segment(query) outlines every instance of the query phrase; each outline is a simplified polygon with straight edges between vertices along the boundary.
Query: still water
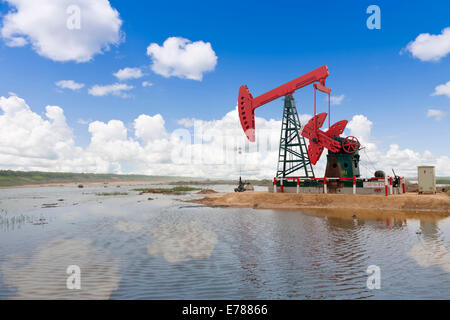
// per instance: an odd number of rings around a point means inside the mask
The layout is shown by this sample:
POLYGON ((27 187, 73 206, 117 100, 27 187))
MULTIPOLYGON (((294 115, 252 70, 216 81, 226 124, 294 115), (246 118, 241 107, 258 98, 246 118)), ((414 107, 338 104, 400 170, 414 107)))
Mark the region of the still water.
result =
MULTIPOLYGON (((202 197, 192 192, 183 195, 139 194, 130 187, 103 187, 58 187, 11 189, 0 190, 0 299, 281 299, 412 299, 421 298, 450 299, 450 218, 388 219, 368 219, 331 217, 326 214, 313 215, 297 211, 215 208, 207 207, 184 201, 202 197), (72 265, 79 266, 81 271, 81 290, 67 290, 67 268, 72 265), (380 289, 367 289, 367 268, 372 265, 380 267, 380 289), (129 192, 119 196, 100 196, 98 192, 129 192)), ((234 186, 206 186, 221 192, 231 192, 234 186)))

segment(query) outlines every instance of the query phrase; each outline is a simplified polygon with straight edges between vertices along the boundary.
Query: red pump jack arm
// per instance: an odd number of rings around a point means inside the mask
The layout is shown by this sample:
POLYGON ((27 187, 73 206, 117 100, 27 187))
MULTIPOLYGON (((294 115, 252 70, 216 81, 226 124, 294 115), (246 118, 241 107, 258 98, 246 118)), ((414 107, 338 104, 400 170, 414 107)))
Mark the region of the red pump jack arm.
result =
MULTIPOLYGON (((315 84, 315 89, 329 94, 331 90, 325 87, 325 83, 326 79, 329 75, 328 67, 324 65, 300 77, 278 87, 255 98, 251 94, 247 86, 244 85, 240 87, 238 101, 238 108, 241 125, 247 137, 251 142, 255 142, 255 121, 254 110, 259 107, 283 96, 290 95, 294 93, 297 90, 318 81, 319 83, 315 84)), ((316 125, 316 128, 321 127, 316 125)))

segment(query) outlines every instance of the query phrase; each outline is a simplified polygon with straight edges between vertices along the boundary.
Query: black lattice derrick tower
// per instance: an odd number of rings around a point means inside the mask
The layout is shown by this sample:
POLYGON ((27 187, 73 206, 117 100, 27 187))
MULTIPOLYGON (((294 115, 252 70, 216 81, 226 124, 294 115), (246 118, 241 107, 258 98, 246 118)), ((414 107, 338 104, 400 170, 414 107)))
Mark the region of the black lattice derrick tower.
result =
POLYGON ((276 177, 287 177, 314 178, 314 173, 308 154, 306 142, 304 137, 300 135, 301 129, 301 125, 295 103, 294 99, 291 94, 284 97, 284 103, 279 152, 278 167, 276 177))

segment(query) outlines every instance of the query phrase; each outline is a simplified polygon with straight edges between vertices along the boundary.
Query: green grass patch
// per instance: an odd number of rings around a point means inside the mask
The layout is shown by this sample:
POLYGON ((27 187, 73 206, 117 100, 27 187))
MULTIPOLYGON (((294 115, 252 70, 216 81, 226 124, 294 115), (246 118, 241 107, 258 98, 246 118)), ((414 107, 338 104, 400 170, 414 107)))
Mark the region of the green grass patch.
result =
POLYGON ((128 193, 126 192, 104 192, 102 193, 96 193, 97 196, 115 196, 128 195, 128 193))
POLYGON ((177 187, 169 188, 139 188, 133 189, 133 191, 137 191, 141 193, 141 194, 148 193, 152 193, 173 194, 183 194, 183 193, 192 191, 201 190, 201 188, 192 187, 186 186, 175 186, 177 187))
POLYGON ((175 192, 184 192, 200 190, 202 189, 200 188, 186 186, 178 186, 171 189, 172 190, 175 192))

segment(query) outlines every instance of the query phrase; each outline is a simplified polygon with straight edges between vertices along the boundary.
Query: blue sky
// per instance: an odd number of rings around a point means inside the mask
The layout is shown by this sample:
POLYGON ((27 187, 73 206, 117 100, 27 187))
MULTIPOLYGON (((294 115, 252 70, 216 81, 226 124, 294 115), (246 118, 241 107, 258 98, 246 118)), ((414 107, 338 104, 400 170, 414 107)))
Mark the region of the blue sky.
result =
MULTIPOLYGON (((373 122, 372 135, 380 144, 380 150, 394 143, 421 153, 428 149, 434 156, 450 156, 448 145, 450 134, 448 127, 448 115, 439 121, 426 115, 429 108, 449 112, 450 98, 445 95, 432 96, 436 86, 450 82, 450 54, 437 61, 423 61, 402 50, 421 33, 438 35, 449 25, 450 2, 446 1, 355 1, 323 1, 319 3, 308 1, 228 1, 224 2, 198 1, 145 2, 141 1, 110 1, 110 5, 119 12, 125 39, 120 44, 84 63, 54 61, 38 54, 28 45, 21 47, 10 47, 0 40, 0 96, 6 96, 12 91, 25 100, 34 112, 43 115, 48 104, 63 107, 68 124, 74 131, 75 143, 83 148, 89 145, 90 135, 85 124, 77 123, 79 119, 104 121, 119 119, 129 128, 140 114, 153 115, 159 113, 164 117, 167 130, 171 131, 179 127, 177 121, 183 118, 196 118, 206 120, 220 119, 235 106, 239 85, 246 84, 255 96, 325 64, 329 66, 330 74, 327 84, 336 96, 345 95, 342 103, 333 107, 332 120, 350 119, 355 115, 362 114, 373 122), (160 76, 151 70, 151 59, 145 52, 150 43, 162 44, 168 37, 181 37, 194 41, 209 42, 218 58, 214 71, 204 73, 202 81, 160 76), (125 82, 135 87, 127 98, 110 95, 99 97, 88 94, 88 89, 94 85, 105 85, 118 82, 113 73, 125 67, 140 67, 145 77, 125 82), (381 30, 370 30, 365 26, 368 15, 365 10, 372 3, 381 8, 381 30), (61 90, 54 83, 64 79, 70 79, 86 85, 80 91, 61 90), (142 81, 149 81, 154 85, 145 88, 140 85, 142 81)), ((313 88, 307 87, 295 94, 300 113, 313 113, 313 88)), ((258 109, 256 113, 259 117, 280 119, 282 114, 282 101, 278 100, 258 109)), ((2 1, 0 11, 4 16, 12 7, 2 1)), ((325 108, 324 99, 320 105, 325 108)))

